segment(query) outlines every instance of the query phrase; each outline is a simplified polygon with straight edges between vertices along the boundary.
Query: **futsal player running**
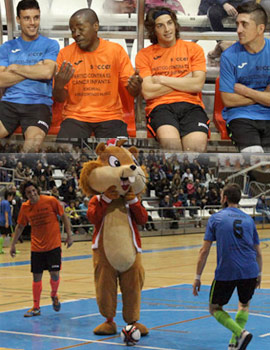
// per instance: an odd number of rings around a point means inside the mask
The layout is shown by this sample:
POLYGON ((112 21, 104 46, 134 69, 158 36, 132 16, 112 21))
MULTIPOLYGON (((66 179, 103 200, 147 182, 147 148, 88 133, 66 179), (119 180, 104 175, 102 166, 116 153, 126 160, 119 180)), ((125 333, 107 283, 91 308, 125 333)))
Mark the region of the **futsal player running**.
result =
POLYGON ((232 336, 230 340, 228 349, 245 350, 252 338, 252 334, 244 329, 248 319, 249 308, 249 304, 254 292, 255 288, 260 286, 261 281, 262 259, 258 235, 253 219, 238 208, 238 204, 241 198, 241 188, 236 184, 226 185, 221 193, 221 203, 224 209, 214 214, 209 218, 204 238, 204 242, 199 254, 197 265, 196 276, 193 286, 193 293, 196 297, 200 289, 201 283, 200 279, 208 257, 213 240, 216 241, 217 253, 217 266, 215 272, 215 278, 212 284, 210 292, 209 308, 210 312, 216 319, 220 323, 232 332, 232 336), (229 314, 223 310, 223 306, 229 302, 235 288, 237 288, 239 303, 235 319, 234 321, 229 314))

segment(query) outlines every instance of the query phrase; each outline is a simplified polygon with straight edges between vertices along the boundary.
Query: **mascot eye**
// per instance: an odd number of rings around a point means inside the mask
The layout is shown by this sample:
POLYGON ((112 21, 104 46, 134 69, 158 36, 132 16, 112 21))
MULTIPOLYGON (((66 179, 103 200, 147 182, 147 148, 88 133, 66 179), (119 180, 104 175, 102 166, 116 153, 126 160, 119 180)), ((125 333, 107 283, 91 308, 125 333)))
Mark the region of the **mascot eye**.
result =
POLYGON ((108 160, 109 163, 111 167, 120 167, 121 165, 120 161, 114 156, 110 156, 108 160))
POLYGON ((139 167, 140 166, 137 160, 133 154, 132 157, 135 164, 139 167))

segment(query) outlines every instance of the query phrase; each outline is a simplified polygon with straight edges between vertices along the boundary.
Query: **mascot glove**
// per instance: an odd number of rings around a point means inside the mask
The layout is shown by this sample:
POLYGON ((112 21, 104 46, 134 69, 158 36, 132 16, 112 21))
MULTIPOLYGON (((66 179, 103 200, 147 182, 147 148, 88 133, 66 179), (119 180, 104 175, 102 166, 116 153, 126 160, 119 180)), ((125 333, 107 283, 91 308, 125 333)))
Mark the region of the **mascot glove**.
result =
POLYGON ((108 198, 112 200, 117 199, 120 197, 119 193, 116 189, 116 186, 112 185, 114 186, 110 186, 104 193, 104 195, 108 198))
POLYGON ((125 200, 128 202, 133 200, 137 197, 136 196, 132 188, 130 187, 129 191, 125 194, 125 200))

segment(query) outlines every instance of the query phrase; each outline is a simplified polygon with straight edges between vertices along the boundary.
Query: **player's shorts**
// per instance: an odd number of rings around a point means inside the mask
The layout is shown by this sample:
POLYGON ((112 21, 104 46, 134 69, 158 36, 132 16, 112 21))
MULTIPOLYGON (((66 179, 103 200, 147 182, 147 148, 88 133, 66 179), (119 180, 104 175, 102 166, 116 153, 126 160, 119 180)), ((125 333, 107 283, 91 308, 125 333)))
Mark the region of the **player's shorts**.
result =
POLYGON ((66 139, 75 138, 81 138, 88 139, 93 133, 96 138, 111 138, 124 137, 128 137, 127 128, 127 124, 120 120, 113 120, 95 123, 83 122, 75 119, 69 118, 63 121, 59 132, 57 138, 58 141, 66 139))
POLYGON ((15 131, 18 126, 21 126, 23 134, 24 134, 27 128, 31 126, 37 127, 43 130, 47 134, 49 130, 51 124, 52 116, 51 109, 48 105, 42 104, 25 104, 13 103, 5 101, 0 101, 0 120, 10 135, 15 131))
POLYGON ((59 271, 61 268, 61 248, 59 247, 52 250, 45 252, 31 252, 31 272, 34 273, 41 273, 45 270, 52 271, 59 271))
POLYGON ((10 225, 7 229, 5 226, 0 226, 0 234, 7 235, 9 235, 13 233, 13 229, 10 225))
POLYGON ((254 120, 243 118, 238 118, 228 122, 227 127, 228 135, 237 146, 240 150, 250 146, 254 146, 257 145, 263 148, 270 147, 270 120, 254 120))
POLYGON ((188 134, 192 132, 203 132, 208 134, 209 130, 209 125, 210 121, 207 116, 206 112, 204 110, 201 106, 185 102, 178 102, 174 103, 168 104, 163 104, 158 106, 154 108, 150 114, 147 119, 148 126, 147 126, 151 133, 155 136, 158 128, 164 125, 171 125, 175 127, 179 132, 180 136, 183 137, 188 134))
POLYGON ((251 279, 246 279, 230 281, 218 281, 214 280, 211 287, 209 299, 210 304, 216 304, 221 306, 226 305, 229 301, 236 287, 238 293, 239 301, 243 304, 247 304, 252 297, 254 293, 256 286, 257 281, 256 277, 251 279))

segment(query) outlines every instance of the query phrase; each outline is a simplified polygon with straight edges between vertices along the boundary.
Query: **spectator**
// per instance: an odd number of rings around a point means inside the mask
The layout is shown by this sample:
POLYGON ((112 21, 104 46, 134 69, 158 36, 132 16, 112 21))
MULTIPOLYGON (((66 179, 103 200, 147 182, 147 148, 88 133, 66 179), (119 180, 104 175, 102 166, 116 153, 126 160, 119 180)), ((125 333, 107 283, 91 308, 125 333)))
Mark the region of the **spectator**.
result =
POLYGON ((51 195, 58 199, 59 199, 60 195, 59 196, 59 192, 56 186, 53 186, 51 190, 51 195))
POLYGON ((142 80, 137 71, 135 73, 128 56, 124 49, 118 44, 103 39, 98 37, 99 23, 98 17, 94 11, 90 9, 80 9, 71 16, 69 24, 73 38, 75 42, 61 50, 57 59, 59 70, 55 78, 55 83, 53 93, 55 100, 59 102, 65 102, 63 113, 63 121, 58 135, 58 139, 77 138, 88 138, 94 133, 97 138, 108 138, 120 136, 128 136, 127 129, 127 125, 123 119, 122 106, 119 93, 119 84, 127 91, 129 95, 135 97, 140 93, 142 80), (81 80, 85 74, 90 78, 81 80), (75 62, 73 65, 69 62, 75 62))
POLYGON ((37 184, 41 192, 45 192, 49 190, 48 182, 44 174, 42 174, 38 179, 38 180, 37 184))
POLYGON ((19 38, 7 41, 0 48, 0 88, 6 89, 0 102, 1 113, 0 122, 0 138, 4 138, 12 134, 18 126, 21 126, 25 141, 23 147, 23 152, 37 152, 40 148, 43 141, 49 129, 51 123, 52 87, 52 78, 55 72, 56 66, 55 62, 59 49, 59 44, 55 41, 39 35, 40 17, 39 3, 35 0, 21 0, 17 6, 17 15, 16 19, 21 29, 21 35, 19 38))
POLYGON ((178 228, 178 224, 176 214, 174 209, 172 208, 173 206, 172 199, 171 201, 170 195, 165 195, 165 197, 159 201, 159 207, 163 209, 159 209, 159 213, 160 217, 168 218, 174 220, 170 225, 171 230, 172 229, 176 229, 178 228))
POLYGON ((205 81, 206 64, 203 49, 194 42, 185 42, 179 38, 179 26, 175 12, 165 7, 156 7, 148 11, 145 22, 145 26, 152 43, 153 44, 139 51, 136 57, 136 66, 143 78, 142 93, 146 101, 146 105, 147 127, 160 143, 161 147, 168 149, 203 152, 206 151, 209 120, 204 110, 204 106, 201 99, 201 91, 205 81))
POLYGON ((214 5, 216 2, 216 0, 201 0, 199 6, 198 11, 198 15, 206 15, 210 6, 214 5))
POLYGON ((13 232, 12 225, 12 218, 11 207, 10 203, 12 200, 14 195, 12 191, 6 190, 4 195, 4 199, 1 200, 0 205, 0 254, 4 254, 3 248, 4 238, 11 234, 13 232))
POLYGON ((72 187, 74 186, 69 185, 67 189, 64 193, 63 195, 64 199, 63 197, 65 203, 68 204, 69 204, 71 200, 75 201, 77 196, 76 197, 76 192, 74 188, 72 187))
POLYGON ((79 232, 78 227, 81 223, 80 219, 80 215, 78 214, 76 209, 75 206, 75 202, 74 200, 70 200, 69 205, 65 208, 65 212, 70 220, 72 226, 75 226, 75 232, 73 233, 78 234, 79 232))
POLYGON ((226 108, 223 111, 223 117, 227 124, 232 141, 236 144, 241 152, 264 152, 264 150, 269 150, 270 142, 270 122, 269 118, 270 112, 270 85, 270 71, 265 68, 269 66, 270 44, 270 40, 263 37, 267 22, 267 16, 265 11, 260 4, 248 2, 242 5, 237 8, 238 14, 236 21, 239 41, 229 48, 222 54, 220 68, 220 89, 223 102, 226 108))
POLYGON ((18 161, 17 165, 14 171, 14 175, 15 179, 26 179, 25 174, 24 176, 24 171, 22 162, 20 161, 18 161))
POLYGON ((0 182, 9 182, 12 180, 9 177, 9 176, 8 172, 6 168, 4 168, 3 162, 4 161, 0 160, 0 182))
POLYGON ((181 182, 182 180, 182 183, 185 179, 186 178, 189 180, 193 181, 194 179, 193 174, 191 172, 190 168, 187 168, 185 172, 182 176, 181 182))
POLYGON ((268 221, 270 222, 270 212, 269 207, 266 202, 265 195, 261 195, 258 199, 256 206, 256 211, 262 213, 266 216, 268 221))

